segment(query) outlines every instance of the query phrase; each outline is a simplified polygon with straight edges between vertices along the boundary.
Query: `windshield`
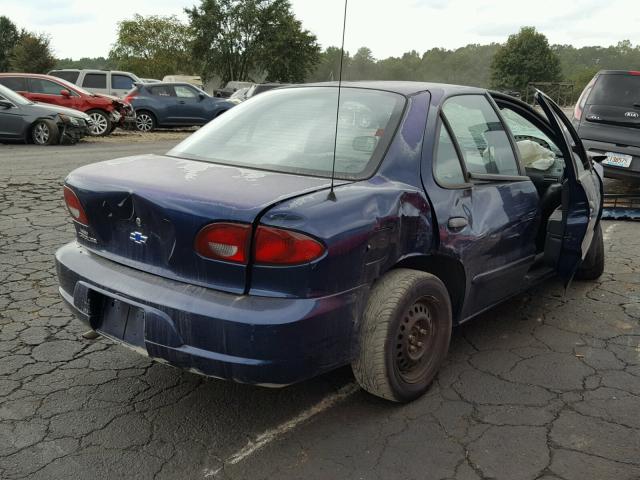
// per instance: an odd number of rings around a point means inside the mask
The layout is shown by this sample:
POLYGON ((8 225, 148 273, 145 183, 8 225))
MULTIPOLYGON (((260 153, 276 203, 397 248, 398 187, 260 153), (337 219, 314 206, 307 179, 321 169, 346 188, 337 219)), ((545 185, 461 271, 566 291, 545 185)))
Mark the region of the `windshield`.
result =
POLYGON ((588 103, 592 105, 604 105, 631 108, 640 106, 640 76, 627 74, 604 74, 599 77, 594 87, 588 103))
POLYGON ((16 105, 28 105, 34 103, 29 100, 6 87, 0 84, 0 97, 10 101, 16 105))
POLYGON ((367 178, 376 169, 397 127, 405 102, 404 97, 397 94, 374 90, 351 88, 342 88, 336 143, 336 113, 338 88, 333 87, 304 87, 276 90, 258 96, 235 107, 181 143, 167 154, 174 156, 230 165, 292 173, 331 177, 334 144, 336 144, 336 178, 351 179, 367 178))

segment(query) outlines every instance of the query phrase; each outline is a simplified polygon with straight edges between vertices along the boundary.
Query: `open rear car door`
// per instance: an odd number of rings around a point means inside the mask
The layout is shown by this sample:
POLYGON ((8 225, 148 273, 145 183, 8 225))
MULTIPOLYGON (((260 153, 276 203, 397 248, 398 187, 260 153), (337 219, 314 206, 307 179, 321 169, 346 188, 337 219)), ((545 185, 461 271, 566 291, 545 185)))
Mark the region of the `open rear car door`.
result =
POLYGON ((563 155, 566 160, 565 176, 563 184, 562 205, 551 216, 548 223, 545 247, 545 262, 556 270, 567 286, 589 250, 596 228, 601 216, 603 196, 602 167, 592 162, 574 128, 559 106, 543 93, 539 91, 535 95, 535 100, 542 109, 558 141, 558 147, 563 151, 563 155))

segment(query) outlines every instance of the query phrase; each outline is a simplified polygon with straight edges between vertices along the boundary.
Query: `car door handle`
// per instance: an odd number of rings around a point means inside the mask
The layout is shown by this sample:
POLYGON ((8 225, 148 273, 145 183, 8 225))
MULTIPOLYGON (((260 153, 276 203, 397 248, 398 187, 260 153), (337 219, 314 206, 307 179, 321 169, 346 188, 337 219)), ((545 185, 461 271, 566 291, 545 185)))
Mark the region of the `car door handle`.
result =
POLYGON ((179 104, 185 104, 185 101, 179 101, 179 104))
POLYGON ((455 230, 459 230, 465 228, 468 224, 468 222, 466 218, 460 217, 453 217, 448 220, 448 225, 449 229, 455 230))

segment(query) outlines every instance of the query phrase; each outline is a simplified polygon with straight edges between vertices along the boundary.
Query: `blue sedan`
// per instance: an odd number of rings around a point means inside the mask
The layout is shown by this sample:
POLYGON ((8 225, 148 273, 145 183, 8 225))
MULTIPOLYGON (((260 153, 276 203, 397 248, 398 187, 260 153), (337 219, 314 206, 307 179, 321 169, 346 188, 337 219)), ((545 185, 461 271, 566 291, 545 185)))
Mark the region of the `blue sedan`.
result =
POLYGON ((212 97, 196 87, 187 83, 167 83, 157 82, 148 84, 137 84, 126 96, 125 101, 129 102, 136 112, 136 127, 139 131, 146 132, 151 131, 157 128, 197 126, 204 125, 236 105, 226 100, 212 97))
POLYGON ((164 155, 132 157, 80 167, 67 177, 63 193, 77 232, 77 240, 59 249, 56 255, 60 293, 73 312, 91 328, 150 357, 212 377, 267 386, 285 386, 350 363, 360 386, 376 395, 399 403, 414 400, 428 389, 448 351, 452 328, 556 274, 568 284, 573 278, 596 279, 604 272, 604 249, 600 224, 603 186, 600 164, 588 157, 571 123, 554 103, 540 92, 535 96, 543 114, 515 98, 474 88, 422 83, 364 82, 343 85, 338 113, 336 84, 305 85, 276 90, 250 99, 204 127, 164 155))

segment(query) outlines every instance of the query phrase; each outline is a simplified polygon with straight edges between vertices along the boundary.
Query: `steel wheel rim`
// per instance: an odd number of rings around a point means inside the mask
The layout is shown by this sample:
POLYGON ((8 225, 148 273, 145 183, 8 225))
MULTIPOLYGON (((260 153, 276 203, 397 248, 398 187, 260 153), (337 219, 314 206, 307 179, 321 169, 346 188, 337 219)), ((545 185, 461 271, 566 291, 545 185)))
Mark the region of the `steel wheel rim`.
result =
POLYGON ((35 126, 34 131, 34 139, 36 143, 42 145, 47 143, 49 139, 50 135, 49 129, 45 123, 40 123, 35 126))
POLYGON ((91 129, 91 133, 94 135, 101 135, 105 133, 107 129, 107 120, 102 114, 98 113, 91 113, 90 117, 93 123, 91 129))
POLYGON ((394 346, 394 361, 395 367, 402 380, 410 384, 418 383, 424 379, 431 366, 432 360, 431 352, 435 349, 437 333, 437 323, 434 319, 437 311, 435 307, 436 299, 432 297, 422 297, 410 306, 403 315, 397 329, 394 346))
POLYGON ((141 114, 136 116, 136 125, 138 129, 139 130, 145 132, 151 131, 153 126, 153 121, 151 117, 149 115, 145 114, 141 114))

